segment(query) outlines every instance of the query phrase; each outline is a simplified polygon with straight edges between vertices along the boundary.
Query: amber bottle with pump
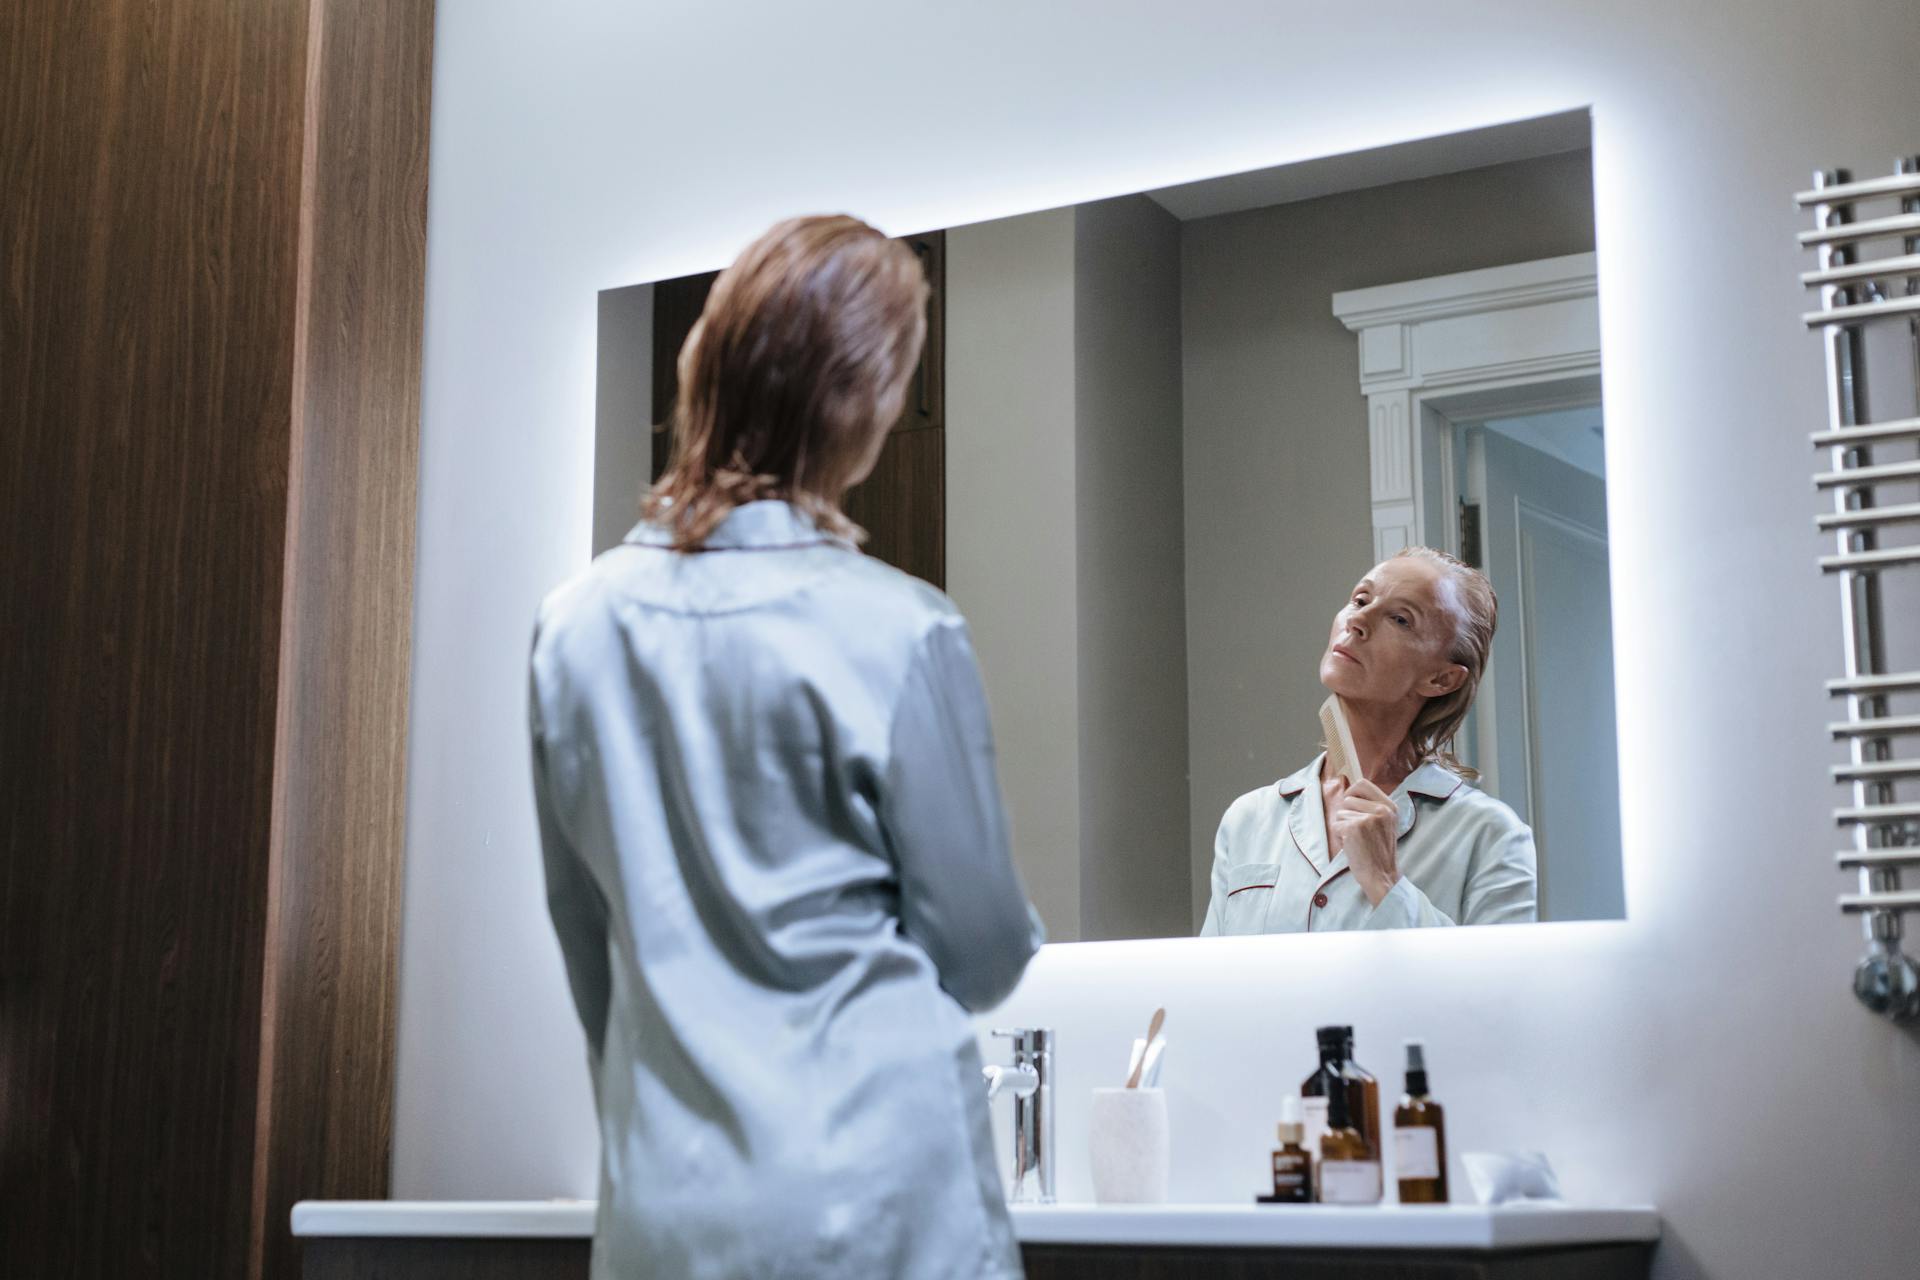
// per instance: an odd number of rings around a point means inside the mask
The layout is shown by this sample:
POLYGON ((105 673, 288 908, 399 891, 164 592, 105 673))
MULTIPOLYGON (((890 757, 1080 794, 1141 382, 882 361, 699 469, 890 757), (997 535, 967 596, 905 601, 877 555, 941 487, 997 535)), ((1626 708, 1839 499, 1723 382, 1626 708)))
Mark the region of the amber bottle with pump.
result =
POLYGON ((1351 1026, 1327 1026, 1317 1029, 1320 1064, 1301 1086, 1306 1124, 1306 1145, 1309 1151, 1317 1152, 1319 1135, 1327 1128, 1329 1082, 1337 1080, 1343 1084, 1348 1094, 1349 1113, 1353 1123, 1377 1158, 1382 1148, 1378 1080, 1352 1060, 1353 1034, 1351 1026))
POLYGON ((1313 1202, 1312 1162, 1308 1152, 1302 1145, 1303 1129, 1301 1102, 1297 1096, 1289 1095, 1283 1100, 1278 1132, 1280 1145, 1272 1154, 1273 1194, 1256 1197, 1261 1204, 1304 1204, 1313 1202))
POLYGON ((1394 1113, 1394 1151, 1400 1203, 1406 1204, 1448 1203, 1444 1109, 1430 1098, 1422 1042, 1411 1040, 1406 1042, 1406 1091, 1394 1113))
POLYGON ((1321 1136, 1316 1181, 1319 1202, 1330 1204, 1376 1204, 1382 1198, 1382 1182, 1378 1151, 1370 1147, 1357 1127, 1349 1105, 1349 1090, 1335 1087, 1328 1094, 1328 1119, 1326 1132, 1321 1136))

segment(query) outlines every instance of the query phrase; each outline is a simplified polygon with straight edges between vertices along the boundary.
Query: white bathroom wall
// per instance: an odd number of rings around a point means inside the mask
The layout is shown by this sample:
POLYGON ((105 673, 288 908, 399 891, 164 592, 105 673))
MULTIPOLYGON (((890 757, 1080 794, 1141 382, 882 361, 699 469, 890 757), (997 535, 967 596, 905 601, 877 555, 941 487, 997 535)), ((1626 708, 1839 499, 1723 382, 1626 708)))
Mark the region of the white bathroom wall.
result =
POLYGON ((893 232, 944 226, 1592 103, 1607 402, 1629 921, 1406 935, 1096 944, 1047 949, 996 1021, 1053 1025, 1061 1038, 1062 1193, 1084 1197, 1085 1090, 1114 1078, 1154 1002, 1169 1006, 1176 1195, 1240 1201, 1256 1187, 1279 1092, 1303 1075, 1314 1022, 1335 1017, 1358 1025, 1362 1059, 1391 1078, 1397 1037, 1425 1034, 1458 1149, 1537 1146, 1551 1153, 1575 1197, 1657 1202, 1669 1218, 1662 1277, 1905 1277, 1920 1246, 1908 1162, 1920 1154, 1920 1056, 1912 1036, 1861 1014, 1845 988, 1858 939, 1833 910, 1822 679, 1839 663, 1834 588, 1816 575, 1804 432, 1821 421, 1820 354, 1800 325, 1792 192, 1819 163, 1882 171, 1920 132, 1920 10, 1903 0, 1693 0, 1388 1, 1357 9, 1268 0, 1195 0, 1171 10, 1101 4, 805 7, 527 6, 477 1, 438 9, 409 814, 393 1193, 400 1197, 591 1195, 596 1156, 580 1044, 542 907, 522 737, 527 626, 540 593, 584 562, 590 543, 596 294, 604 288, 715 267, 774 218, 801 209, 853 209, 893 232))

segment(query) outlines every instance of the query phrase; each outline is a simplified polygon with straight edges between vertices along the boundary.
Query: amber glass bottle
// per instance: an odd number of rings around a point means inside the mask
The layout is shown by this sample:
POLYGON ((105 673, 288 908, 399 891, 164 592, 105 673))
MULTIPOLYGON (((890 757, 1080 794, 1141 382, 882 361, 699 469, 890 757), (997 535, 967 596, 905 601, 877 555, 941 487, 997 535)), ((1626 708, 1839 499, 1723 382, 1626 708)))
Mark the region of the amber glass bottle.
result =
POLYGON ((1317 1030, 1320 1065, 1303 1083, 1300 1090, 1306 1117, 1306 1145, 1309 1151, 1317 1151, 1319 1135, 1326 1130, 1328 1081, 1336 1078, 1343 1082, 1349 1095, 1349 1109, 1354 1125, 1377 1156, 1382 1149, 1382 1132, 1380 1120, 1379 1087, 1377 1079, 1352 1059, 1353 1033, 1351 1026, 1325 1026, 1317 1030))
POLYGON ((1379 1081, 1354 1060, 1354 1040, 1352 1027, 1342 1027, 1342 1072, 1348 1084, 1353 1127, 1360 1131, 1377 1161, 1383 1150, 1379 1081))
POLYGON ((1320 1137, 1327 1131, 1329 1080, 1343 1080, 1343 1059, 1346 1029, 1341 1027, 1322 1027, 1317 1030, 1319 1064, 1300 1087, 1304 1118, 1304 1145, 1317 1161, 1320 1137))
POLYGON ((1328 1093, 1328 1124, 1320 1142, 1316 1184, 1318 1201, 1329 1204, 1375 1204, 1382 1198, 1382 1182, 1378 1152, 1368 1146, 1351 1113, 1348 1089, 1336 1088, 1328 1093))
POLYGON ((1394 1151, 1400 1203, 1407 1204, 1448 1203, 1444 1109, 1430 1098, 1422 1042, 1409 1040, 1406 1044, 1406 1091, 1394 1114, 1394 1151))

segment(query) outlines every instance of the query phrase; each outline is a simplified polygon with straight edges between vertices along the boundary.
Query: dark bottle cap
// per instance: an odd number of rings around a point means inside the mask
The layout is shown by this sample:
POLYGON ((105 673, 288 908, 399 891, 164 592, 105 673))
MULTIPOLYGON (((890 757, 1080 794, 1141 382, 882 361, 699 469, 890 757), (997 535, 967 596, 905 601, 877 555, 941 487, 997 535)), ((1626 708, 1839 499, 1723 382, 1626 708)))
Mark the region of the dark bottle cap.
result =
POLYGON ((1408 1039, 1405 1043, 1406 1055, 1406 1090, 1409 1095, 1415 1097, 1427 1097, 1429 1087, 1424 1058, 1424 1047, 1422 1041, 1408 1039))
POLYGON ((1324 1026, 1317 1029, 1316 1035, 1320 1049, 1324 1052, 1343 1052, 1352 1040, 1352 1028, 1344 1026, 1324 1026))

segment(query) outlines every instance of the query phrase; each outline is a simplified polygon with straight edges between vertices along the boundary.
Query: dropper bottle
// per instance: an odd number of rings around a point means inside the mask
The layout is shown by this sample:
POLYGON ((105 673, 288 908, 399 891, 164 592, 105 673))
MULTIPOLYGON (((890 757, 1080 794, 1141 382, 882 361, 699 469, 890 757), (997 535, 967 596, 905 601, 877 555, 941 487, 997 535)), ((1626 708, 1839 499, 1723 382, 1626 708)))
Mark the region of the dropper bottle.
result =
POLYGON ((1273 1191, 1271 1195, 1256 1197, 1262 1204, 1305 1204, 1313 1201, 1312 1165, 1308 1152, 1302 1145, 1304 1130, 1301 1101, 1297 1095, 1288 1095, 1282 1101, 1278 1135, 1280 1145, 1272 1154, 1273 1191))

